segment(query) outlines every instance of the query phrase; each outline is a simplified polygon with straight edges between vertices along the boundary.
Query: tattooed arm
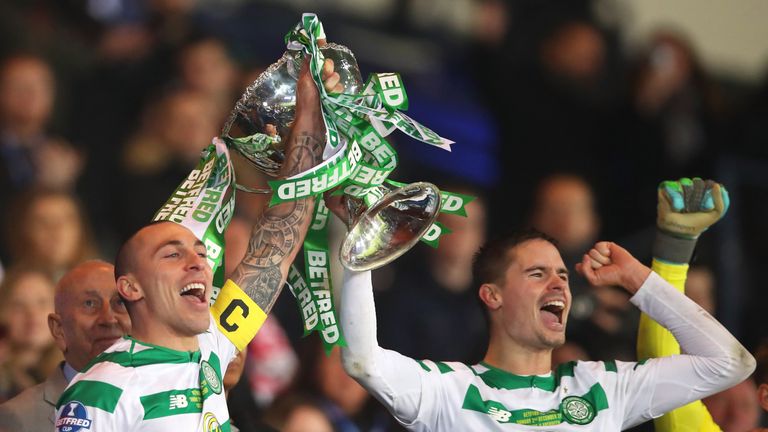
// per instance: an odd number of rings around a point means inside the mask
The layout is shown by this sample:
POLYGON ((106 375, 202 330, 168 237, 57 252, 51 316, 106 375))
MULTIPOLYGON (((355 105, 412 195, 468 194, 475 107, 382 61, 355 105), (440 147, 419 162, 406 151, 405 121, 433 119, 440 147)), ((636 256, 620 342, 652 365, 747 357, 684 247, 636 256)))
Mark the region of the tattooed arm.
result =
MULTIPOLYGON (((287 202, 267 208, 254 226, 245 258, 237 267, 231 277, 265 313, 269 313, 286 279, 289 268, 300 248, 306 235, 314 207, 314 198, 309 198, 287 202)), ((281 169, 281 177, 288 177, 312 168, 320 161, 325 141, 325 129, 321 112, 319 93, 308 71, 308 66, 305 62, 297 83, 297 98, 295 120, 286 144, 286 157, 281 169)), ((334 71, 332 61, 327 59, 323 69, 324 86, 329 91, 338 91, 339 74, 334 71)))

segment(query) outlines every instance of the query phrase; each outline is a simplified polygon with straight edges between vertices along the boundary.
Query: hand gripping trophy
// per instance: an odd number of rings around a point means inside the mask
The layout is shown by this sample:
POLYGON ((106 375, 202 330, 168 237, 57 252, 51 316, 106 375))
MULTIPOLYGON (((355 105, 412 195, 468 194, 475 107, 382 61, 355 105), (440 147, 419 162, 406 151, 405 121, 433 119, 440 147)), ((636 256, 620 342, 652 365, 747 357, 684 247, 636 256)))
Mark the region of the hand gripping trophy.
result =
MULTIPOLYGON (((277 193, 302 188, 309 193, 318 194, 334 188, 346 197, 349 232, 342 245, 340 257, 344 266, 359 271, 378 268, 394 260, 416 244, 433 224, 440 209, 440 191, 432 183, 420 182, 392 189, 384 181, 396 163, 396 155, 382 136, 398 128, 416 138, 447 148, 450 143, 389 106, 386 102, 407 100, 391 90, 402 91, 397 74, 378 74, 364 84, 355 56, 347 47, 335 43, 325 44, 322 26, 313 14, 305 14, 302 23, 287 36, 289 48, 279 60, 267 68, 245 91, 231 113, 222 130, 222 136, 228 145, 268 176, 276 177, 284 157, 282 142, 289 132, 294 117, 296 98, 295 84, 306 55, 312 53, 312 61, 320 65, 326 57, 333 61, 335 71, 339 73, 343 93, 328 93, 318 81, 328 135, 323 164, 310 172, 297 175, 294 183, 270 182, 271 188, 236 185, 239 190, 256 193, 277 193), (399 85, 393 85, 393 77, 399 85), (376 157, 383 154, 389 157, 376 157)), ((288 195, 294 198, 304 197, 299 194, 288 195)))
MULTIPOLYGON (((221 135, 204 151, 200 162, 155 216, 153 220, 168 220, 182 224, 194 232, 206 245, 209 263, 214 271, 214 300, 223 281, 224 231, 234 213, 234 188, 247 192, 271 194, 270 204, 326 194, 335 213, 345 213, 349 230, 341 246, 340 256, 342 264, 352 270, 361 271, 381 267, 400 256, 421 240, 436 248, 442 228, 435 220, 440 211, 466 215, 463 206, 473 198, 440 190, 431 183, 400 184, 387 178, 397 165, 397 154, 384 137, 397 129, 420 141, 449 150, 452 143, 402 113, 409 104, 401 78, 397 73, 373 73, 364 83, 352 51, 340 44, 326 44, 322 26, 314 14, 304 14, 300 23, 286 36, 287 50, 279 60, 264 71, 244 92, 225 123, 221 135), (305 60, 320 94, 326 137, 322 163, 309 170, 287 178, 277 177, 285 157, 284 147, 295 116, 297 78, 305 60), (327 91, 321 80, 325 58, 331 59, 340 80, 331 93, 327 91), (255 170, 235 170, 237 158, 253 166, 268 179, 268 186, 251 180, 255 170)), ((295 268, 288 273, 288 285, 302 308, 305 332, 319 331, 327 350, 343 341, 333 310, 327 225, 329 211, 324 200, 316 200, 316 207, 304 244, 304 252, 307 282, 295 268)))

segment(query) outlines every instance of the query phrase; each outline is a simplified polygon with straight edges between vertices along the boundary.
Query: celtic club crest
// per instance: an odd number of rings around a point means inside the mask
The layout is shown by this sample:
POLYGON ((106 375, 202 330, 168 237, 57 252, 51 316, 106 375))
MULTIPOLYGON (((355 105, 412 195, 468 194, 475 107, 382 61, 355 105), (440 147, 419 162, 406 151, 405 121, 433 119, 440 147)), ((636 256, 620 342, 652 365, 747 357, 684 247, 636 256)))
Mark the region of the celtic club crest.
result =
POLYGON ((211 390, 216 394, 220 394, 222 390, 221 382, 216 373, 213 367, 206 361, 202 361, 201 366, 202 371, 204 379, 208 384, 211 390))
POLYGON ((592 422, 596 414, 596 410, 591 402, 581 397, 575 396, 565 397, 561 403, 561 413, 568 423, 583 425, 592 422))

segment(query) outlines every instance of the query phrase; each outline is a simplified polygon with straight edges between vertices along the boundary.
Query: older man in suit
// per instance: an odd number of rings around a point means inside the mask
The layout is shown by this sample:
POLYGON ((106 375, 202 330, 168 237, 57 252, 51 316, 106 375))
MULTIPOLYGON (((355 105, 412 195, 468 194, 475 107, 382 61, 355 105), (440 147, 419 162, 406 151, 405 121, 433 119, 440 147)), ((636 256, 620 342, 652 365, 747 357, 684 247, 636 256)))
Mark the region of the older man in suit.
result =
POLYGON ((42 383, 25 391, 0 406, 0 431, 28 432, 49 431, 54 428, 55 405, 70 380, 101 352, 130 331, 130 319, 116 288, 113 265, 102 261, 88 261, 79 265, 63 276, 57 285, 55 296, 55 312, 48 316, 49 328, 58 346, 64 354, 65 361, 42 383))

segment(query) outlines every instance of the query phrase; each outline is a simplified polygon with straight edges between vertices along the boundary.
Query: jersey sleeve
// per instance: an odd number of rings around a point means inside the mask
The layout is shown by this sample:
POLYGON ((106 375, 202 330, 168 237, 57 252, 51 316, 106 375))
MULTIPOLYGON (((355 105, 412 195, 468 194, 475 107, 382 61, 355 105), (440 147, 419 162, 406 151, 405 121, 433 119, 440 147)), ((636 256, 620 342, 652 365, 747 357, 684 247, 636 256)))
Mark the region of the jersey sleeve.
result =
POLYGON ((87 377, 83 375, 77 375, 62 394, 56 406, 55 432, 62 432, 86 431, 91 432, 119 432, 127 430, 127 425, 135 425, 141 412, 137 408, 130 405, 133 399, 127 396, 130 377, 123 373, 98 370, 98 365, 87 377))
POLYGON ((673 287, 653 271, 643 285, 631 299, 641 310, 669 330, 679 342, 684 354, 652 359, 625 367, 619 372, 618 389, 624 399, 624 428, 629 427, 649 419, 658 417, 667 412, 732 386, 743 380, 754 370, 755 364, 754 358, 726 329, 704 310, 673 287))
MULTIPOLYGON (((699 400, 673 410, 654 420, 655 432, 715 432, 720 430, 703 403, 699 400)), ((673 335, 646 314, 642 313, 638 332, 637 359, 644 360, 651 358, 672 356, 680 354, 680 347, 673 335)), ((683 293, 689 265, 685 264, 666 263, 655 259, 652 262, 652 269, 679 291, 683 293)))
POLYGON ((441 415, 439 411, 439 380, 430 379, 427 375, 429 368, 422 366, 415 360, 393 351, 381 348, 378 344, 376 333, 376 319, 370 272, 353 272, 345 269, 341 298, 341 325, 348 345, 342 348, 342 360, 345 370, 385 406, 400 423, 406 426, 413 426, 418 423, 425 425, 431 424, 433 419, 441 415))
MULTIPOLYGON (((225 340, 239 351, 243 350, 254 337, 266 319, 267 315, 234 281, 227 280, 211 309, 211 314, 213 318, 213 332, 224 336, 225 340)), ((227 342, 221 341, 220 348, 226 349, 227 342)))

